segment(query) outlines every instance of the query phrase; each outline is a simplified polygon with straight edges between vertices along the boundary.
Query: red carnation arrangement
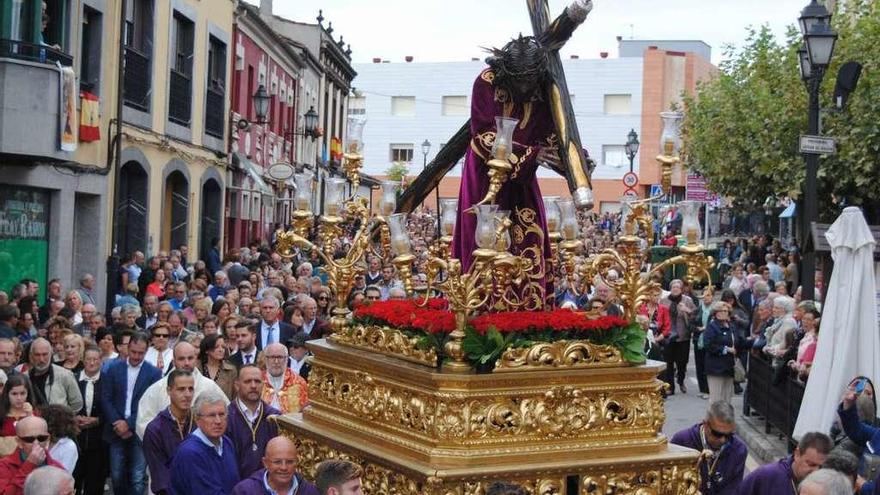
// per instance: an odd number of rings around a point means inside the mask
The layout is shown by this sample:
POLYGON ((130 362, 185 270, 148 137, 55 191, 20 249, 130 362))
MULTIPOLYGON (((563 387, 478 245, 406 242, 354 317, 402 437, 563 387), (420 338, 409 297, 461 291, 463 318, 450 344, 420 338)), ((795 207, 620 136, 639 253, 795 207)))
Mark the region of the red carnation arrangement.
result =
POLYGON ((355 311, 354 318, 367 320, 373 323, 383 324, 402 329, 409 329, 431 333, 449 333, 453 331, 455 326, 455 319, 453 314, 447 310, 448 304, 446 300, 438 298, 429 299, 424 306, 413 300, 392 300, 375 302, 360 307, 355 311))
POLYGON ((553 311, 535 312, 505 312, 486 314, 475 317, 468 322, 479 334, 484 334, 491 328, 495 328, 501 333, 519 333, 531 331, 579 332, 594 331, 602 331, 626 326, 630 323, 622 318, 615 316, 604 316, 590 320, 584 312, 577 312, 566 309, 558 309, 553 311))

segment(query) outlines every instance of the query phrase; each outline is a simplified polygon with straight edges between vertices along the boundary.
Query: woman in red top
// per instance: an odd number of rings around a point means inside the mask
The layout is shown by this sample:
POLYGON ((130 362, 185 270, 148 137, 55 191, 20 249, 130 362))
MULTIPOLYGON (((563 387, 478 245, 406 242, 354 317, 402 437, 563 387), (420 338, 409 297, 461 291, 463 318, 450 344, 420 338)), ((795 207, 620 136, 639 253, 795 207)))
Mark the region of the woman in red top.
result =
POLYGON ((17 447, 14 424, 21 418, 36 414, 32 403, 34 395, 30 380, 25 374, 18 373, 9 377, 0 396, 0 456, 6 456, 13 452, 17 447))
POLYGON ((650 335, 648 337, 648 357, 652 359, 663 360, 662 347, 666 338, 671 333, 671 321, 669 307, 659 304, 661 292, 657 290, 650 295, 650 299, 639 307, 639 314, 646 316, 648 318, 650 335))
POLYGON ((165 281, 165 274, 163 270, 157 270, 154 275, 154 279, 153 282, 149 283, 146 288, 146 293, 152 295, 156 296, 160 300, 164 299, 165 293, 164 283, 165 281))

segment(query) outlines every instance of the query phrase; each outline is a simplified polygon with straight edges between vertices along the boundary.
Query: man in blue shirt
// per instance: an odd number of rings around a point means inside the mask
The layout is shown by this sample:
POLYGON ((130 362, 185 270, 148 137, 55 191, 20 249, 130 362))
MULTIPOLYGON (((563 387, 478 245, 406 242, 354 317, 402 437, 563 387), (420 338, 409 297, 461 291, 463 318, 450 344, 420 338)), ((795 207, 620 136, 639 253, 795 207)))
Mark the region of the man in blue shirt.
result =
POLYGON ((278 495, 294 494, 299 495, 318 495, 317 487, 304 479, 296 471, 298 461, 295 443, 285 436, 277 436, 268 442, 263 460, 264 468, 256 470, 250 477, 239 482, 232 492, 232 495, 261 495, 265 494, 278 495))
POLYGON ((214 391, 209 391, 199 395, 193 407, 193 414, 198 428, 188 437, 181 444, 171 464, 171 494, 186 495, 192 494, 209 495, 228 495, 240 480, 235 451, 232 443, 225 435, 228 422, 228 413, 226 405, 226 397, 214 391))

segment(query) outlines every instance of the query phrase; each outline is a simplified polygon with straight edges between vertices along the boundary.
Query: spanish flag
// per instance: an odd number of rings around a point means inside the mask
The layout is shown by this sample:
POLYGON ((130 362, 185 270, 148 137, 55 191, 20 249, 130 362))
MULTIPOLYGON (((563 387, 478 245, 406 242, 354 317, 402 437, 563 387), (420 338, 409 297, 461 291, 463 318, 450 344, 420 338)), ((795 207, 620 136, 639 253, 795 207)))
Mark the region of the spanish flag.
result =
POLYGON ((95 95, 84 91, 80 93, 81 99, 81 114, 79 130, 79 140, 82 142, 90 142, 100 140, 100 111, 99 98, 95 95))
POLYGON ((330 149, 331 159, 335 161, 341 161, 343 157, 343 150, 341 140, 337 137, 332 137, 330 149))

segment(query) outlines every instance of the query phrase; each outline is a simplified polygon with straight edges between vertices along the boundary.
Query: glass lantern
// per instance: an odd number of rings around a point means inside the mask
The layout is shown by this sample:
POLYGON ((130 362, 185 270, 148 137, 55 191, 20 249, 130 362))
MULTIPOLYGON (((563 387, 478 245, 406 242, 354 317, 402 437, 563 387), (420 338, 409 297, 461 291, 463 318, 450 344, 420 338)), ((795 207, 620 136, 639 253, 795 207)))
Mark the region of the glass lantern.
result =
POLYGON ((635 233, 634 223, 630 223, 628 226, 628 218, 632 213, 633 211, 631 202, 627 201, 622 201, 621 206, 620 229, 621 233, 625 235, 634 235, 635 233))
POLYGON ((697 201, 682 201, 677 204, 679 210, 682 216, 682 234, 686 240, 687 244, 692 245, 698 244, 703 235, 699 218, 699 213, 702 203, 697 201))
POLYGON ((378 204, 380 216, 381 215, 386 218, 394 213, 396 206, 396 202, 397 198, 396 193, 399 182, 392 180, 381 180, 381 195, 378 204))
POLYGON ((560 197, 552 196, 545 196, 543 199, 546 223, 548 232, 552 233, 554 232, 558 232, 560 227, 560 212, 557 203, 560 197))
POLYGON ((346 180, 342 178, 328 178, 325 182, 324 207, 327 216, 340 216, 345 198, 345 190, 346 180))
POLYGON ((572 240, 576 239, 578 231, 578 225, 576 212, 573 200, 569 198, 556 200, 556 204, 560 213, 561 230, 563 235, 563 240, 572 240))
POLYGON ((440 209, 441 235, 446 236, 452 236, 454 232, 458 208, 458 199, 442 199, 440 202, 440 209))
POLYGON ((312 194, 314 178, 314 174, 310 172, 302 172, 302 173, 294 175, 294 180, 296 188, 294 196, 294 205, 296 210, 305 211, 311 211, 312 194))
POLYGON ((477 224, 475 232, 476 242, 479 248, 486 249, 495 249, 495 221, 498 205, 475 205, 477 212, 477 224))
POLYGON ((391 214, 387 219, 391 238, 391 245, 393 253, 398 256, 409 254, 411 249, 407 228, 407 213, 391 214))
POLYGON ((503 117, 496 117, 496 134, 492 149, 492 154, 495 159, 508 160, 513 148, 513 133, 519 122, 518 119, 503 117))
POLYGON ((362 138, 364 126, 366 122, 366 119, 362 117, 349 117, 347 123, 346 136, 344 152, 346 154, 350 154, 361 155, 363 148, 363 140, 362 138))
MULTIPOLYGON (((506 251, 510 248, 511 242, 511 238, 509 230, 504 230, 503 235, 496 240, 496 249, 499 251, 506 251)), ((500 227, 504 221, 508 219, 510 215, 510 210, 498 210, 495 215, 496 228, 500 227)))
POLYGON ((681 145, 680 128, 683 115, 681 112, 666 111, 660 113, 663 125, 660 141, 660 146, 661 154, 668 156, 678 156, 681 145))

